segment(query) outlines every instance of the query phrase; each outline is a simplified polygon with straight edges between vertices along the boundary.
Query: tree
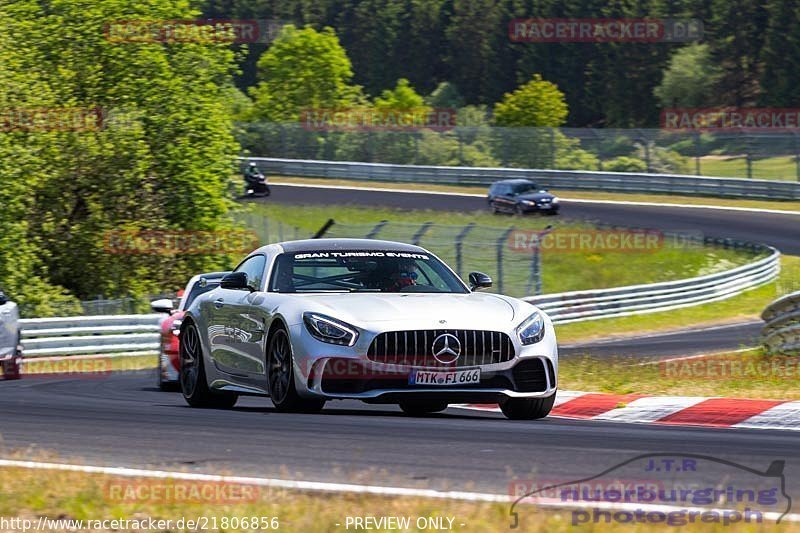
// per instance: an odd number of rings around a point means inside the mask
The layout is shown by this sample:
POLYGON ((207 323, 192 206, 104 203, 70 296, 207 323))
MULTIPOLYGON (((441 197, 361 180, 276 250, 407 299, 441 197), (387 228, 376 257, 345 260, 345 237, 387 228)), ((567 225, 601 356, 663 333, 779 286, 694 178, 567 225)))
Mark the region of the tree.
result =
POLYGON ((260 83, 250 91, 255 103, 255 117, 277 122, 299 120, 302 110, 311 108, 320 109, 332 109, 351 106, 359 101, 360 89, 349 84, 353 76, 352 65, 333 30, 328 27, 319 32, 309 26, 299 30, 292 25, 286 25, 270 48, 258 61, 260 83))
POLYGON ((431 94, 426 99, 429 105, 435 108, 460 108, 464 106, 464 100, 455 85, 449 82, 441 82, 431 94))
POLYGON ((426 108, 424 98, 416 92, 407 79, 402 78, 397 81, 395 88, 391 90, 384 90, 379 97, 375 98, 374 105, 376 109, 395 110, 416 110, 426 108))
POLYGON ((559 127, 565 122, 568 112, 568 108, 563 94, 555 84, 544 80, 537 73, 533 79, 513 92, 505 94, 503 100, 494 106, 494 113, 495 121, 498 126, 515 127, 559 127))
POLYGON ((111 230, 219 230, 231 228, 229 190, 234 158, 239 149, 233 138, 225 90, 231 83, 234 55, 225 43, 113 43, 103 32, 107 21, 191 19, 199 15, 184 2, 150 0, 146 5, 132 0, 16 0, 0 2, 0 17, 5 31, 0 47, 0 108, 101 109, 103 126, 73 131, 14 131, 0 138, 0 204, 0 282, 20 301, 26 314, 47 314, 55 311, 49 302, 64 299, 67 290, 76 297, 140 295, 182 285, 191 274, 213 268, 230 267, 231 257, 213 254, 126 255, 110 253, 105 238, 111 230))
POLYGON ((714 90, 721 72, 712 59, 708 44, 691 44, 677 50, 670 59, 669 65, 664 74, 661 83, 654 89, 654 93, 663 108, 676 107, 700 107, 713 106, 715 97, 714 90))

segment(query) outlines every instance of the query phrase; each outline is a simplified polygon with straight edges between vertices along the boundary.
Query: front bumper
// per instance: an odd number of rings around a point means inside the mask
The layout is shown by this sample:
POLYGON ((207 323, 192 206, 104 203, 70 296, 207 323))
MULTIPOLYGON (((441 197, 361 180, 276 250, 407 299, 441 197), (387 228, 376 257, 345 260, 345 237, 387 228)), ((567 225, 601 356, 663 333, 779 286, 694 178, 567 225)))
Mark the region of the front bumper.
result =
POLYGON ((530 205, 522 203, 517 204, 522 208, 523 212, 528 213, 536 212, 549 213, 557 213, 560 208, 560 204, 540 204, 530 205))
POLYGON ((450 403, 495 403, 507 398, 542 398, 551 396, 557 391, 557 349, 552 328, 542 341, 532 346, 515 345, 516 355, 511 360, 499 363, 451 368, 436 368, 377 363, 369 360, 365 354, 373 336, 362 339, 352 348, 324 344, 305 334, 299 325, 291 334, 295 366, 295 385, 301 396, 328 399, 357 399, 372 403, 396 403, 401 400, 413 399, 443 401, 450 403), (412 370, 458 371, 480 368, 481 378, 479 383, 453 386, 412 385, 408 382, 412 370))

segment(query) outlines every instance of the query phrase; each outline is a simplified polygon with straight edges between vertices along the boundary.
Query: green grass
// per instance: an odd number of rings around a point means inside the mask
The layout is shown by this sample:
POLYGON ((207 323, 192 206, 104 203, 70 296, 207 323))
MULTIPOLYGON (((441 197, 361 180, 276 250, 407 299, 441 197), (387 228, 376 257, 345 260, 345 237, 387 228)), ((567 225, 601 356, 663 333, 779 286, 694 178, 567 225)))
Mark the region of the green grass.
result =
MULTIPOLYGON (((752 160, 752 178, 770 180, 797 181, 797 166, 795 158, 791 156, 774 156, 776 157, 760 158, 752 160)), ((718 156, 700 157, 700 171, 703 176, 747 178, 747 164, 744 156, 726 158, 722 159, 718 156)), ((690 165, 692 174, 694 171, 694 158, 690 165)))
POLYGON ((636 335, 679 328, 691 327, 696 328, 733 322, 758 319, 762 310, 771 302, 780 296, 800 289, 800 258, 791 256, 781 256, 781 272, 777 281, 718 302, 663 312, 566 324, 555 327, 559 342, 565 344, 580 342, 613 336, 636 335))
POLYGON ((800 400, 800 390, 796 387, 800 374, 797 356, 767 355, 759 348, 744 352, 715 354, 699 358, 676 361, 641 363, 638 359, 621 357, 573 357, 562 359, 559 365, 560 387, 565 390, 572 390, 620 394, 632 394, 694 396, 711 396, 789 400, 800 400))
POLYGON ((157 355, 144 355, 142 356, 124 356, 81 360, 77 359, 73 361, 65 360, 55 362, 38 360, 34 358, 28 358, 24 360, 23 371, 23 377, 45 376, 51 374, 66 375, 76 373, 83 373, 96 374, 100 377, 110 372, 139 370, 157 367, 157 355))
MULTIPOLYGON (((260 228, 271 227, 270 234, 261 236, 266 241, 275 238, 276 221, 299 228, 299 233, 308 235, 316 231, 331 217, 336 223, 327 235, 338 237, 365 237, 380 221, 390 221, 375 237, 409 242, 424 222, 437 224, 425 234, 419 243, 438 255, 451 266, 456 267, 456 235, 469 223, 477 224, 464 241, 462 275, 473 270, 485 271, 495 279, 495 290, 518 297, 532 295, 534 290, 531 277, 532 257, 528 252, 512 250, 507 241, 499 242, 503 271, 502 288, 498 273, 498 240, 508 228, 540 231, 550 224, 559 231, 592 230, 590 225, 573 222, 566 222, 557 217, 521 217, 499 216, 483 211, 468 213, 446 213, 435 211, 404 211, 391 209, 333 206, 289 206, 277 204, 257 204, 246 218, 246 223, 258 232, 260 228)), ((666 241, 656 250, 637 250, 633 252, 609 252, 604 250, 546 251, 542 253, 543 291, 549 293, 674 280, 728 269, 752 260, 752 256, 738 251, 713 248, 689 247, 666 241)))
MULTIPOLYGON (((275 531, 263 528, 221 527, 224 518, 257 517, 277 518, 279 531, 316 533, 347 531, 345 524, 346 517, 410 517, 413 525, 405 531, 432 531, 432 529, 416 529, 416 520, 420 517, 453 517, 453 531, 468 533, 509 531, 511 520, 509 503, 477 503, 444 499, 309 492, 265 488, 254 491, 251 486, 229 486, 228 493, 256 494, 246 502, 191 502, 145 498, 120 503, 111 496, 116 487, 144 487, 143 494, 159 491, 176 493, 176 487, 187 493, 200 493, 208 486, 201 482, 124 478, 107 475, 3 467, 0 471, 0 516, 28 519, 34 528, 40 518, 86 520, 172 520, 170 531, 187 531, 191 529, 177 529, 175 525, 180 518, 196 520, 206 516, 204 531, 275 531)), ((544 510, 529 504, 518 506, 520 532, 574 532, 570 510, 544 510)), ((687 525, 680 530, 711 532, 769 531, 799 531, 800 527, 786 521, 777 526, 765 520, 764 524, 748 523, 687 525)), ((580 526, 580 531, 595 532, 605 531, 648 532, 656 528, 646 522, 621 525, 617 523, 590 523, 580 526)), ((10 459, 31 459, 29 452, 25 454, 5 454, 10 459)), ((357 479, 344 479, 340 481, 369 482, 372 475, 366 474, 357 479)), ((469 491, 476 489, 468 484, 464 486, 454 486, 452 490, 469 491)), ((370 530, 379 532, 399 530, 380 527, 370 530)), ((54 460, 53 456, 42 456, 43 460, 54 460)), ((659 530, 668 531, 674 529, 662 526, 659 530)))

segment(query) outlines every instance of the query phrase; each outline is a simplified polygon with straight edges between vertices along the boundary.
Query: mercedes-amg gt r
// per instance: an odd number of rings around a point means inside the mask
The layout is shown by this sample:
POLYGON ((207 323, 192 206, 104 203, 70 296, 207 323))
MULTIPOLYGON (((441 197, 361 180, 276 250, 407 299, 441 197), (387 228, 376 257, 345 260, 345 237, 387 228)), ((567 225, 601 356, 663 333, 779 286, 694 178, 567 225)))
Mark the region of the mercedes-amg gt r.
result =
POLYGON ((278 411, 317 412, 331 399, 356 399, 372 403, 396 403, 408 414, 418 415, 440 411, 455 403, 498 403, 506 416, 515 420, 546 417, 553 405, 557 386, 558 354, 551 320, 534 306, 512 297, 475 291, 492 286, 489 276, 473 271, 466 285, 448 266, 424 248, 393 242, 363 239, 316 239, 270 244, 250 253, 215 289, 198 296, 184 314, 180 332, 180 384, 187 403, 200 407, 233 407, 239 395, 269 395, 278 411))

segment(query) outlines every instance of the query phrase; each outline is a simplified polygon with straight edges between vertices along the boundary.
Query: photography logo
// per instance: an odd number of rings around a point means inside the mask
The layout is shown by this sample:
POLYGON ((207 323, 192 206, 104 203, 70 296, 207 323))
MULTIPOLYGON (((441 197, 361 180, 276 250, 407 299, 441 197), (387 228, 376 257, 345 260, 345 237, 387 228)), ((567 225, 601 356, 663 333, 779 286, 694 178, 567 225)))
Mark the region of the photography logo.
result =
MULTIPOLYGON (((614 465, 599 473, 571 481, 529 485, 531 489, 521 494, 517 491, 513 492, 514 502, 510 509, 511 529, 519 528, 521 504, 533 502, 545 502, 570 510, 571 525, 639 524, 683 527, 695 523, 723 525, 779 523, 791 509, 792 499, 785 491, 784 460, 774 460, 762 471, 727 460, 699 454, 651 453, 637 456, 614 465)), ((525 486, 525 484, 512 482, 512 486, 525 486)))

